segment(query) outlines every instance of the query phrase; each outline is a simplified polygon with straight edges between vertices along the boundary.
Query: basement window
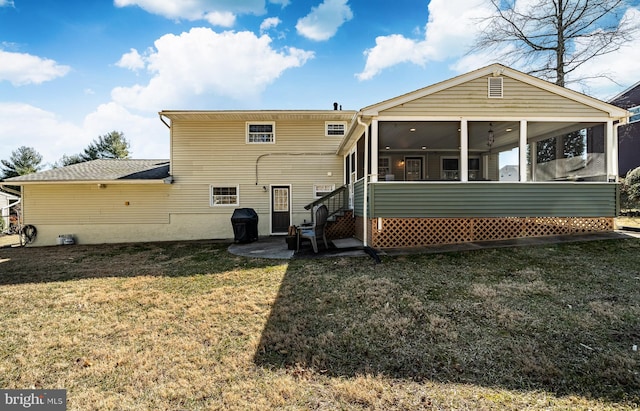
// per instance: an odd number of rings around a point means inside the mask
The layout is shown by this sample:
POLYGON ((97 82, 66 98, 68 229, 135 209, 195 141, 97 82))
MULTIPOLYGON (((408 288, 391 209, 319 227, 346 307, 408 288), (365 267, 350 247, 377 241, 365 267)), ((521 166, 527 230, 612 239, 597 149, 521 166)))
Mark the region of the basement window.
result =
POLYGON ((488 98, 503 98, 503 77, 488 77, 488 98))

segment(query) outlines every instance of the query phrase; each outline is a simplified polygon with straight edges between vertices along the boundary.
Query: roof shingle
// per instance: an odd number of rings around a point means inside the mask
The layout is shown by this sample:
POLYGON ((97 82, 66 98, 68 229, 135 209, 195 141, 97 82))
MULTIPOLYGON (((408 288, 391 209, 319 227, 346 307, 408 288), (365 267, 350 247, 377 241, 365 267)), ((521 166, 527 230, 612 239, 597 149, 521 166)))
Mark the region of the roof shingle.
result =
POLYGON ((29 182, 55 182, 102 181, 133 180, 161 180, 169 177, 169 160, 105 159, 100 159, 81 163, 68 166, 6 179, 3 181, 12 183, 29 182))

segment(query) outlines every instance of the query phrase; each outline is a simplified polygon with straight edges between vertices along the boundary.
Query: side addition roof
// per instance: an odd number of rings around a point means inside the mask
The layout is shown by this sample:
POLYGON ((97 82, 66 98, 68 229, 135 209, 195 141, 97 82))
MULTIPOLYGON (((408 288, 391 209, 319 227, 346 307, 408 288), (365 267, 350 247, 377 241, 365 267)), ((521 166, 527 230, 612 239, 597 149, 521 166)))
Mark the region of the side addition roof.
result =
POLYGON ((169 173, 169 160, 103 159, 99 159, 63 167, 6 179, 2 182, 14 185, 19 185, 45 183, 75 184, 86 183, 110 183, 133 184, 153 184, 172 183, 169 173))

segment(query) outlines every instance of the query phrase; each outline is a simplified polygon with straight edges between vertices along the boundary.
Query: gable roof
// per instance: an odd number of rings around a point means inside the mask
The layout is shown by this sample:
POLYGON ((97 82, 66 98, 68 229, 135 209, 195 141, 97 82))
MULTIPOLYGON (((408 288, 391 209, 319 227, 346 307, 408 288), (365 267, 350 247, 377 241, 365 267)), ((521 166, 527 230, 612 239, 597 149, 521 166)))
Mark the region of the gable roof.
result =
POLYGON ((116 182, 130 184, 161 183, 171 183, 171 178, 169 171, 169 160, 145 160, 123 159, 99 159, 63 167, 6 179, 2 181, 16 185, 39 183, 93 183, 116 182))
POLYGON ((632 108, 640 105, 640 82, 638 82, 633 85, 620 93, 609 100, 609 103, 623 108, 632 108))
POLYGON ((376 116, 380 112, 438 92, 467 82, 481 77, 490 76, 505 76, 539 88, 607 113, 613 118, 625 118, 628 114, 625 110, 584 94, 562 87, 538 78, 496 63, 438 83, 433 85, 404 94, 364 108, 360 111, 363 116, 376 116))

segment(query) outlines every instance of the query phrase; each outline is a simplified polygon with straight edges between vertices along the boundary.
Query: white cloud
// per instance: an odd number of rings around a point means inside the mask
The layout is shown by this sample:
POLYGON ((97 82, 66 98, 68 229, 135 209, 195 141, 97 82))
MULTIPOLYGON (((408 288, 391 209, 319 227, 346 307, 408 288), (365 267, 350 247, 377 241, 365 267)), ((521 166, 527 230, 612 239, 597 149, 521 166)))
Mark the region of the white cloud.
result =
MULTIPOLYGON (((601 99, 608 99, 627 87, 638 81, 637 74, 640 70, 640 60, 635 57, 640 46, 640 37, 636 36, 635 38, 627 42, 617 51, 591 59, 588 63, 584 64, 571 73, 567 77, 568 82, 567 87, 601 99), (585 79, 578 82, 571 82, 576 79, 585 79)), ((451 69, 460 73, 467 72, 495 62, 494 52, 485 50, 477 52, 466 54, 451 64, 451 69)), ((629 8, 624 17, 630 25, 640 27, 640 10, 636 8, 629 8)), ((527 10, 533 6, 532 0, 519 0, 516 6, 519 10, 527 10)), ((510 65, 516 69, 526 72, 528 67, 524 66, 525 62, 510 65)), ((577 42, 575 46, 577 51, 588 47, 586 39, 585 43, 577 42)), ((503 49, 501 53, 507 53, 515 47, 511 45, 503 49)))
POLYGON ((424 39, 420 40, 410 39, 398 34, 376 37, 376 44, 373 48, 365 50, 364 54, 367 58, 364 70, 355 76, 360 80, 369 80, 385 69, 403 63, 411 63, 419 65, 424 65, 431 61, 440 61, 461 56, 466 52, 481 28, 481 19, 489 15, 491 11, 488 7, 481 5, 470 7, 468 0, 433 0, 429 3, 428 12, 428 21, 425 27, 424 39))
POLYGON ((0 0, 0 7, 15 7, 14 2, 13 0, 0 0))
POLYGON ((217 33, 207 28, 194 28, 179 35, 167 34, 155 41, 155 51, 150 50, 145 57, 146 68, 153 76, 147 85, 135 85, 131 87, 117 87, 112 92, 113 100, 125 107, 154 112, 170 107, 178 107, 189 97, 206 94, 214 94, 239 100, 255 98, 286 69, 303 66, 312 57, 314 53, 290 47, 284 51, 277 51, 270 47, 271 39, 265 35, 258 37, 250 32, 227 32, 217 33))
POLYGON ((236 18, 234 14, 230 12, 209 12, 204 15, 205 18, 210 24, 222 27, 232 27, 235 23, 236 18))
POLYGON ((417 42, 398 34, 376 37, 376 46, 364 52, 367 57, 367 61, 363 72, 356 75, 359 80, 369 80, 386 68, 405 62, 411 62, 415 64, 423 65, 427 61, 429 54, 426 42, 417 42))
POLYGON ((353 18, 353 14, 348 4, 348 0, 326 0, 318 6, 313 8, 310 13, 297 21, 296 28, 299 34, 312 40, 319 41, 326 40, 334 36, 340 26, 353 18))
MULTIPOLYGON (((130 150, 133 158, 144 159, 169 159, 169 131, 156 115, 148 117, 133 114, 118 104, 112 102, 107 104, 102 104, 92 113, 85 117, 83 125, 84 134, 90 137, 89 142, 111 131, 120 131, 130 143, 130 150)), ((87 143, 80 149, 82 150, 86 147, 87 143)))
POLYGON ((15 86, 20 86, 30 84, 39 84, 66 75, 70 70, 69 66, 59 64, 53 60, 39 57, 24 53, 8 52, 0 50, 0 81, 6 80, 10 82, 15 86))
POLYGON ((185 19, 191 21, 205 20, 211 24, 223 27, 231 27, 235 22, 235 14, 251 14, 260 15, 265 13, 265 0, 245 0, 241 1, 217 0, 183 0, 179 1, 173 0, 114 0, 115 7, 137 6, 150 13, 157 14, 172 19, 185 19))
POLYGON ((290 0, 269 0, 269 3, 276 4, 278 4, 282 6, 283 8, 289 5, 290 4, 290 0))
POLYGON ((83 132, 81 128, 69 122, 61 120, 54 114, 28 104, 20 103, 5 103, 0 103, 0 122, 2 126, 0 130, 0 147, 6 156, 20 146, 32 147, 44 156, 44 162, 49 163, 55 162, 65 153, 79 152, 83 147, 83 132))
MULTIPOLYGON (((573 78, 587 78, 586 82, 575 84, 569 84, 569 87, 603 99, 608 99, 638 81, 638 73, 640 73, 640 61, 637 57, 637 52, 640 47, 640 35, 625 43, 619 50, 593 59, 580 67, 570 75, 569 80, 573 78)), ((640 27, 640 9, 631 8, 626 11, 625 17, 630 24, 640 27)), ((582 46, 578 43, 577 47, 582 46)))
POLYGON ((123 54, 120 60, 116 62, 116 66, 134 71, 136 71, 145 67, 145 63, 143 57, 139 54, 137 50, 132 48, 129 53, 123 54))
POLYGON ((261 23, 260 28, 260 33, 262 34, 268 31, 273 28, 277 27, 281 22, 281 20, 277 17, 271 17, 266 19, 261 23))
POLYGON ((63 155, 79 154, 96 138, 114 130, 123 132, 131 145, 130 149, 134 158, 169 159, 169 131, 156 115, 148 117, 134 115, 122 107, 114 103, 100 105, 94 112, 86 116, 81 126, 61 119, 53 113, 28 104, 20 103, 0 103, 0 121, 3 125, 0 129, 0 150, 6 157, 20 146, 32 147, 43 156, 43 164, 51 165, 61 159, 63 155))

